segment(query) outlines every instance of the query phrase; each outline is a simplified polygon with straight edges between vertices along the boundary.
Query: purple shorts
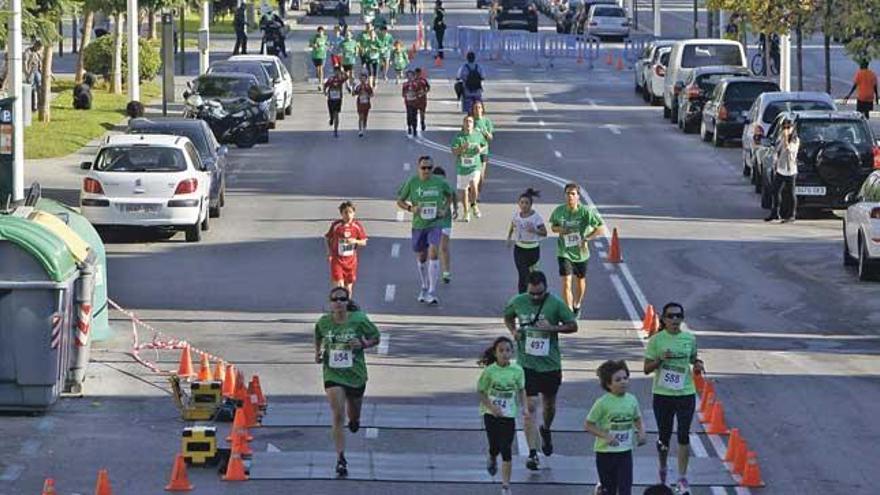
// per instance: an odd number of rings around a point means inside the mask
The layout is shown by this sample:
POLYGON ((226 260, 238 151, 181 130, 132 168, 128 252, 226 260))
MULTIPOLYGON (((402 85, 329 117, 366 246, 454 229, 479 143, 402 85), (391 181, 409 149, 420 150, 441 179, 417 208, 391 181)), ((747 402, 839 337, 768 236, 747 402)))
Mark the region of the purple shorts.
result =
POLYGON ((412 229, 412 247, 414 252, 423 252, 427 250, 430 245, 439 246, 441 242, 442 232, 442 228, 438 226, 439 227, 431 227, 423 229, 412 229))

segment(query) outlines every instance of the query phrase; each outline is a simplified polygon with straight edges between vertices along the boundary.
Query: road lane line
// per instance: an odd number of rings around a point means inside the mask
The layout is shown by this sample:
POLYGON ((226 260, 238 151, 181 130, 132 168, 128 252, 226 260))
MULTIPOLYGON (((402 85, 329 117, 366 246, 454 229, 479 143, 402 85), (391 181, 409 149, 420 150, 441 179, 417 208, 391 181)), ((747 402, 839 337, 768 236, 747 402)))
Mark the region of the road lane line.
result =
POLYGON ((553 135, 550 133, 546 133, 546 139, 552 141, 553 139, 553 135))
POLYGON ((377 347, 377 353, 381 355, 387 355, 389 350, 390 344, 390 336, 386 333, 380 332, 380 341, 377 347))
POLYGON ((378 428, 372 427, 366 428, 364 436, 368 439, 374 439, 378 438, 379 432, 378 428))
POLYGON ((525 93, 526 97, 528 100, 531 107, 532 111, 536 113, 539 112, 538 108, 532 96, 529 86, 525 86, 525 93))
POLYGON ((539 124, 541 127, 545 127, 546 125, 545 121, 541 120, 539 120, 539 124))
POLYGON ((281 449, 271 443, 268 443, 266 448, 266 452, 272 453, 276 453, 281 452, 281 449))
POLYGON ((398 210, 396 214, 396 221, 399 222, 403 222, 405 218, 405 212, 402 210, 398 210))
POLYGON ((394 258, 398 258, 400 253, 400 243, 393 243, 391 249, 391 257, 394 258))
POLYGON ((404 164, 403 162, 403 170, 406 171, 410 171, 411 167, 411 165, 409 162, 405 162, 404 164))
POLYGON ((698 435, 694 433, 690 433, 689 438, 691 447, 695 456, 699 458, 705 458, 709 456, 701 440, 698 435))
POLYGON ((553 152, 556 158, 559 159, 563 156, 561 152, 557 150, 553 150, 555 151, 553 152))
POLYGON ((392 302, 394 299, 396 291, 396 286, 393 284, 388 284, 387 286, 386 284, 385 297, 385 302, 392 302))
POLYGON ((727 495, 728 493, 726 489, 722 487, 714 486, 712 488, 711 486, 711 491, 712 495, 727 495))
POLYGON ((721 439, 719 435, 708 435, 709 440, 720 459, 724 459, 726 457, 727 449, 725 445, 721 439))
POLYGON ((518 456, 523 457, 528 457, 529 449, 525 433, 523 430, 518 430, 516 434, 516 440, 517 446, 518 456))

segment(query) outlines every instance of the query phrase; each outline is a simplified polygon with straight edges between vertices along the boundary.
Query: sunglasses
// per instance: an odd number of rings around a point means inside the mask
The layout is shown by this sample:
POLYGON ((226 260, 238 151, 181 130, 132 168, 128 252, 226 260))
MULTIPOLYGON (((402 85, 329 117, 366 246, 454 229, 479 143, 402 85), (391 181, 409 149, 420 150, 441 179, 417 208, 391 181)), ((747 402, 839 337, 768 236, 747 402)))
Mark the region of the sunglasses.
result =
POLYGON ((420 169, 423 170, 429 171, 433 169, 433 166, 421 166, 420 169))
POLYGON ((332 302, 346 302, 350 299, 348 297, 342 296, 339 296, 335 297, 331 297, 330 300, 332 302))
POLYGON ((684 315, 681 313, 669 313, 671 314, 666 314, 665 313, 664 318, 673 319, 683 319, 684 315))
POLYGON ((546 292, 546 291, 535 292, 527 291, 528 295, 533 298, 539 298, 544 296, 546 292))

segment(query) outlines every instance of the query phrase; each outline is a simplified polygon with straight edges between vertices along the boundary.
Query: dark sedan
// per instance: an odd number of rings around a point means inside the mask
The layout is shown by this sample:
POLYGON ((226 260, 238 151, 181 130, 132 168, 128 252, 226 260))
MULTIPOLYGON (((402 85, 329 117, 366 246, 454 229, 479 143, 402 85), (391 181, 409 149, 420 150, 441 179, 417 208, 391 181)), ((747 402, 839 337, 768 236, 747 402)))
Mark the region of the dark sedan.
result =
POLYGON ((720 81, 716 86, 711 97, 704 105, 700 127, 700 134, 704 141, 712 140, 713 145, 717 147, 723 146, 727 140, 736 139, 741 139, 748 112, 755 100, 764 92, 779 91, 779 86, 774 82, 765 79, 741 77, 729 77, 720 81))
POLYGON ((128 130, 129 134, 167 134, 187 137, 194 145, 198 152, 202 162, 206 165, 212 176, 209 198, 209 216, 216 218, 221 216, 221 209, 225 204, 227 158, 228 152, 227 147, 219 145, 209 126, 203 120, 182 118, 151 118, 134 119, 130 121, 128 130))
POLYGON ((695 132, 699 127, 705 103, 713 92, 717 84, 726 77, 748 77, 752 74, 747 68, 734 66, 707 66, 695 68, 685 80, 684 87, 678 94, 678 114, 677 119, 678 127, 686 133, 695 132))

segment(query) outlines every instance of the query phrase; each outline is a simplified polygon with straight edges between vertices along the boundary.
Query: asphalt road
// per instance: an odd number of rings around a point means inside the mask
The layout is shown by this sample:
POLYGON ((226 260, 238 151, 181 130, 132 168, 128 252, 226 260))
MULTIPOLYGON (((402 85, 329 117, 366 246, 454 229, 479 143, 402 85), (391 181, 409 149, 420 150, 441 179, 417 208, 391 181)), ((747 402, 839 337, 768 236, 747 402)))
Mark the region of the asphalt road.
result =
MULTIPOLYGON (((321 238, 341 199, 353 199, 371 238, 363 252, 356 298, 379 325, 387 341, 386 353, 370 354, 369 404, 476 406, 476 356, 503 328, 499 312, 516 287, 512 256, 502 243, 517 195, 529 186, 543 191, 537 208, 546 216, 562 199, 560 180, 580 182, 611 227, 619 228, 625 264, 607 265, 599 262, 608 242, 596 242, 590 267, 590 290, 577 335, 564 337, 565 382, 560 393, 561 409, 585 411, 600 392, 593 370, 605 358, 626 358, 637 371, 643 353, 636 326, 644 303, 682 302, 724 404, 729 425, 738 427, 759 456, 767 488, 754 493, 791 494, 869 494, 877 483, 878 433, 871 415, 878 400, 879 285, 862 283, 841 262, 840 220, 833 214, 788 225, 764 224, 758 199, 740 173, 739 146, 715 149, 662 120, 659 107, 646 107, 632 89, 632 74, 600 65, 591 72, 573 62, 550 69, 483 61, 489 71, 485 104, 497 127, 493 164, 482 203, 483 219, 454 226, 452 283, 442 287, 438 308, 416 303, 416 270, 409 249, 409 224, 399 218, 392 200, 398 185, 414 172, 415 159, 426 152, 451 171, 451 157, 445 149, 461 119, 450 82, 460 58, 451 54, 442 69, 420 54, 432 80, 428 131, 422 140, 407 140, 399 87, 381 84, 366 138, 358 139, 352 99, 345 101, 341 136, 335 140, 326 124, 326 108, 312 81, 298 84, 294 115, 272 132, 270 144, 233 152, 226 208, 199 245, 147 234, 124 238, 108 245, 110 296, 153 326, 240 365, 246 373, 259 373, 272 403, 321 402, 320 371, 311 361, 311 325, 326 306, 327 270, 321 238)), ((0 456, 0 494, 36 493, 47 475, 56 478, 60 493, 90 492, 98 467, 109 467, 115 490, 129 494, 160 494, 179 444, 179 421, 163 380, 130 360, 130 325, 121 313, 113 313, 116 338, 97 347, 84 400, 65 400, 44 417, 3 417, 0 428, 5 441, 0 456)), ((325 481, 256 481, 226 486, 210 471, 190 469, 198 493, 496 494, 497 484, 325 481)), ((404 429, 349 435, 350 452, 481 455, 486 444, 482 432, 404 429)), ((326 428, 255 429, 255 450, 332 451, 326 428)), ((559 433, 556 456, 589 456, 592 440, 586 433, 559 433)), ((451 24, 479 24, 484 16, 463 3, 448 2, 451 24)), ((583 494, 584 486, 515 485, 516 493, 583 494)), ((294 64, 301 63, 306 34, 319 20, 308 19, 293 34, 294 64)), ((557 292, 553 240, 544 242, 542 264, 557 292)), ((633 388, 646 412, 650 409, 649 380, 635 372, 633 388)), ((177 355, 166 351, 157 355, 163 368, 174 368, 177 355)), ((698 437, 708 458, 718 455, 711 437, 698 437)), ((638 449, 638 458, 653 459, 653 448, 638 449)), ((733 492, 699 487, 694 494, 733 492)))

